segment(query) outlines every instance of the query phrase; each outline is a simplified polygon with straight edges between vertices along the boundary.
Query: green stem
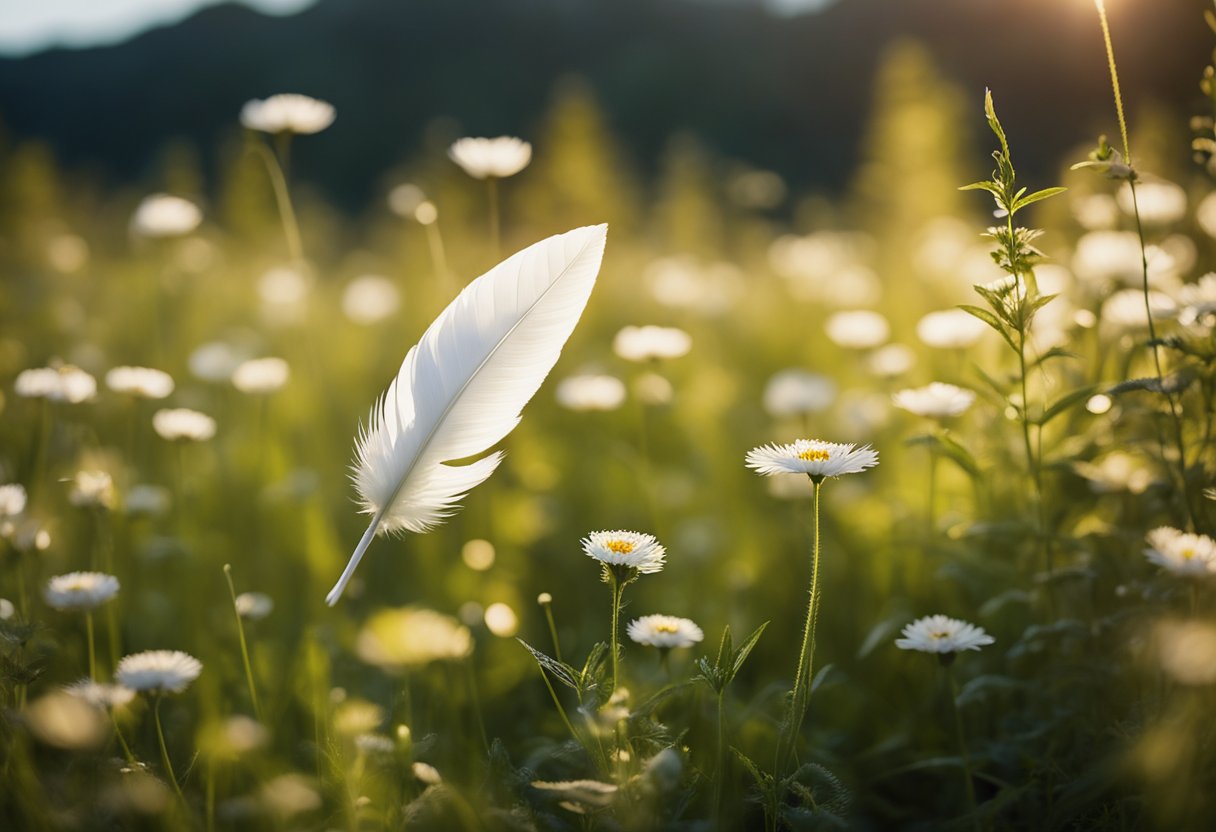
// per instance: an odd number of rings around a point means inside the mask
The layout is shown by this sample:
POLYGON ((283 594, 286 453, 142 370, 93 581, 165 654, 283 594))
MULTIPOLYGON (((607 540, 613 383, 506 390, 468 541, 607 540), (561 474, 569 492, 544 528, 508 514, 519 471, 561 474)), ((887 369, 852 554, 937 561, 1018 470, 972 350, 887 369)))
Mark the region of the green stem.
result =
POLYGON ((214 832, 215 826, 215 774, 214 770, 215 764, 213 758, 209 758, 207 763, 206 772, 206 791, 205 820, 207 832, 214 832))
POLYGON ((489 218, 492 249, 496 259, 500 254, 500 223, 497 178, 489 175, 486 179, 489 201, 489 218))
POLYGON ((611 636, 610 642, 612 663, 612 682, 611 693, 615 693, 618 685, 619 669, 619 647, 618 643, 619 613, 623 591, 622 583, 615 574, 610 572, 612 589, 612 603, 611 636))
POLYGON ((816 643, 816 629, 820 598, 819 581, 820 546, 820 499, 823 479, 813 480, 814 491, 813 502, 814 523, 810 589, 807 612, 796 674, 790 704, 790 711, 786 726, 786 736, 778 740, 777 775, 781 775, 794 753, 805 715, 810 683, 813 672, 813 661, 816 643))
POLYGON ((1104 0, 1095 0, 1103 35, 1114 96, 1118 121, 1122 140, 1124 160, 1128 166, 1132 165, 1126 122, 1110 30, 1105 7, 1104 0))
POLYGON ((562 657, 561 649, 554 618, 551 608, 551 602, 543 605, 546 618, 553 644, 555 658, 561 663, 562 657))
POLYGON ((725 830, 726 826, 723 809, 723 789, 726 772, 724 712, 724 700, 725 686, 717 691, 717 769, 714 781, 714 788, 713 807, 717 823, 717 830, 725 830))
MULTIPOLYGON (((953 718, 956 742, 962 765, 969 812, 974 817, 977 811, 977 805, 972 775, 965 738, 961 714, 957 706, 958 689, 952 666, 946 665, 945 670, 947 676, 949 703, 953 718)), ((980 827, 979 818, 974 818, 974 827, 978 831, 980 827)))
POLYGON ((578 742, 582 742, 577 732, 573 726, 554 688, 551 683, 545 670, 541 667, 541 674, 549 693, 560 716, 563 722, 573 738, 578 742))
POLYGON ((938 455, 936 449, 930 445, 929 452, 929 458, 927 508, 927 531, 931 536, 936 528, 937 479, 937 471, 938 455))
POLYGON ((425 226, 429 250, 433 267, 442 284, 445 289, 449 288, 450 277, 447 266, 445 250, 437 218, 435 221, 425 226))
POLYGON ((137 765, 137 760, 133 753, 122 732, 117 719, 111 709, 110 714, 115 731, 115 734, 123 750, 126 759, 130 767, 135 768, 137 765))
POLYGON ((85 612, 86 635, 87 639, 88 653, 89 678, 93 681, 97 680, 95 652, 95 642, 93 616, 91 610, 85 612))
POLYGON ((300 230, 291 200, 284 171, 276 155, 258 140, 250 145, 264 161, 275 195, 290 257, 296 264, 304 261, 300 230))
POLYGON ((160 707, 163 695, 157 693, 154 698, 154 721, 160 750, 165 771, 182 805, 186 805, 185 798, 174 772, 167 748, 160 716, 160 707))
POLYGON ((258 721, 262 722, 262 716, 256 690, 249 652, 240 613, 237 607, 237 598, 232 577, 230 564, 225 564, 223 568, 230 594, 230 598, 233 606, 246 679, 250 694, 253 708, 258 721))

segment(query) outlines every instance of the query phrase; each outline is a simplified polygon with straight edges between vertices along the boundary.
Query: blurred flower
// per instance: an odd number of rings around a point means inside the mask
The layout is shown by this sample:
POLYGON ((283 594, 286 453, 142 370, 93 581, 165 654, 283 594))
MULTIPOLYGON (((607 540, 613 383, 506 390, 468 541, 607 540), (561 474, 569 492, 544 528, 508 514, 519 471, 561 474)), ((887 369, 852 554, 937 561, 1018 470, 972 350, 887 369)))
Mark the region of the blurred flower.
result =
POLYGON ((249 394, 266 394, 276 391, 286 384, 290 374, 287 362, 281 358, 274 357, 246 360, 234 370, 232 376, 232 383, 239 391, 249 394))
POLYGON ((1209 236, 1216 238, 1216 191, 1212 191, 1201 200, 1196 210, 1196 220, 1201 229, 1209 236))
POLYGON ((531 783, 532 787, 552 795, 559 800, 562 807, 577 814, 584 814, 590 811, 605 809, 611 806, 618 791, 618 786, 593 780, 559 781, 546 781, 536 780, 531 783))
POLYGON ((891 343, 881 347, 870 354, 867 361, 870 372, 878 378, 895 378, 909 371, 915 365, 915 352, 904 344, 891 343))
POLYGON ((545 606, 552 603, 553 599, 551 594, 547 592, 543 592, 537 595, 537 601, 538 605, 545 606))
POLYGON ((91 749, 100 746, 108 734, 108 721, 98 713, 96 709, 78 698, 62 691, 55 691, 39 698, 24 709, 22 715, 32 734, 43 743, 60 749, 71 750, 91 749))
POLYGON ((13 518, 21 514, 26 507, 27 499, 25 488, 19 484, 5 484, 0 486, 0 520, 13 518))
POLYGON ((333 731, 342 736, 351 737, 375 731, 383 722, 386 716, 384 709, 368 700, 360 699, 350 699, 342 702, 335 708, 333 718, 333 731))
POLYGON ((212 382, 228 382, 233 372, 247 356, 228 343, 216 341, 203 344, 194 350, 189 357, 188 364, 191 373, 202 380, 212 382))
POLYGON ((976 395, 973 391, 944 383, 934 382, 924 387, 900 390, 892 396, 893 405, 916 415, 932 418, 946 418, 959 415, 968 409, 974 402, 976 395))
POLYGON ((483 539, 471 539, 464 544, 461 551, 461 557, 466 566, 476 571, 486 571, 494 565, 496 555, 495 548, 491 542, 483 539))
POLYGON ((1206 535, 1186 533, 1172 527, 1159 527, 1150 531, 1145 537, 1150 547, 1143 551, 1148 560, 1175 575, 1187 577, 1208 576, 1216 572, 1216 541, 1206 535))
POLYGON ((92 610, 113 599, 119 591, 120 587, 117 577, 99 572, 74 572, 53 577, 49 580, 44 593, 45 600, 52 608, 63 611, 92 610))
POLYGON ((442 781, 442 777, 436 768, 424 762, 417 761, 412 764, 411 769, 413 776, 422 783, 430 786, 439 785, 442 781))
POLYGON ((639 327, 633 326, 624 327, 615 336, 613 342, 613 350, 619 357, 636 362, 678 358, 688 353, 692 344, 691 337, 681 329, 648 325, 639 327))
POLYGON ((886 318, 879 313, 867 310, 855 310, 836 313, 829 317, 825 325, 826 335, 837 345, 845 348, 863 350, 880 346, 888 340, 890 333, 890 328, 886 318))
POLYGON ((264 725, 249 717, 242 715, 235 715, 209 725, 200 740, 200 750, 207 755, 223 759, 238 759, 266 746, 270 739, 270 733, 264 725))
POLYGON ((905 626, 902 631, 903 638, 896 640, 895 645, 902 649, 919 651, 938 654, 951 654, 968 650, 978 651, 981 647, 995 643, 994 639, 981 628, 969 623, 942 615, 934 615, 919 619, 905 626))
POLYGON ((135 691, 150 691, 158 694, 169 693, 182 693, 200 674, 203 666, 197 659, 184 652, 175 650, 151 650, 125 656, 119 661, 115 674, 116 682, 135 691))
POLYGON ((1101 415, 1109 412, 1113 405, 1113 399, 1109 396, 1105 394, 1095 394, 1087 399, 1085 406, 1087 412, 1096 415, 1101 415))
POLYGON ((578 411, 610 411, 619 408, 625 400, 626 390, 624 383, 618 378, 602 374, 582 374, 566 378, 557 385, 556 394, 558 403, 569 410, 578 411))
POLYGON ((667 793, 672 792, 678 787, 683 773, 684 763, 679 753, 673 747, 666 747, 646 761, 644 771, 650 785, 660 793, 667 793))
POLYGON ((276 267, 267 271, 259 277, 256 287, 261 303, 261 314, 269 325, 287 325, 300 323, 306 318, 307 302, 311 289, 309 278, 298 270, 284 267, 276 267))
POLYGON ((785 473, 800 473, 809 475, 813 479, 827 477, 834 477, 860 472, 878 464, 878 453, 867 445, 859 448, 851 444, 832 443, 819 440, 800 439, 790 444, 771 444, 755 448, 746 454, 746 465, 762 475, 770 476, 785 473))
POLYGON ((1132 185, 1126 182, 1119 188, 1116 197, 1119 206, 1127 216, 1133 216, 1138 204, 1140 221, 1149 226, 1161 226, 1176 223, 1187 215, 1187 199, 1185 191, 1179 185, 1163 180, 1150 180, 1140 179, 1135 186, 1135 206, 1133 202, 1132 185))
POLYGON ((420 667, 435 661, 460 659, 469 655, 474 647, 470 630, 451 617, 425 608, 405 607, 379 611, 369 618, 360 631, 356 640, 356 652, 361 660, 386 670, 395 671, 420 667))
POLYGON ((1184 285, 1178 290, 1176 297, 1179 307, 1179 321, 1184 325, 1205 324, 1211 328, 1216 311, 1216 272, 1206 274, 1194 283, 1184 285))
POLYGON ((404 219, 413 219, 419 206, 426 201, 426 194, 420 187, 412 183, 403 183, 392 188, 387 197, 387 202, 391 211, 404 219))
POLYGON ((117 496, 111 476, 108 472, 97 470, 82 470, 75 473, 68 495, 69 503, 74 506, 81 507, 95 507, 107 509, 114 509, 117 501, 117 496))
POLYGON ((1163 670, 1181 684, 1196 686, 1216 683, 1216 626, 1204 621, 1189 620, 1185 621, 1163 621, 1157 625, 1155 635, 1159 659, 1163 670))
POLYGON ((837 391, 836 383, 825 376, 798 369, 786 369, 774 374, 767 383, 763 395, 764 408, 772 416, 778 418, 820 412, 830 407, 835 400, 837 391))
POLYGON ((16 612, 14 604, 10 601, 8 599, 0 598, 0 620, 8 620, 12 619, 16 612))
POLYGON ((159 193, 144 197, 131 218, 131 228, 133 232, 144 237, 157 238, 183 235, 194 231, 202 222, 202 214, 197 205, 187 199, 167 194, 159 193))
POLYGON ((335 109, 330 103, 299 94, 277 94, 262 100, 250 100, 241 108, 240 121, 245 128, 273 134, 283 133, 304 134, 314 134, 328 128, 335 120, 335 109))
POLYGON ((656 647, 661 649, 686 648, 703 640, 704 634, 700 627, 690 619, 658 614, 652 614, 635 619, 627 626, 627 632, 631 639, 640 644, 656 647))
POLYGON ((235 607, 237 614, 243 618, 256 621, 261 620, 270 615, 274 608, 274 601, 269 595, 259 592, 245 592, 236 596, 235 607))
MULTIPOLYGON (((1129 288, 1117 291, 1107 297, 1101 308, 1101 320, 1104 328, 1118 330, 1129 330, 1147 327, 1147 319, 1144 294, 1142 290, 1129 288)), ((1172 319, 1177 313, 1177 307, 1170 297, 1159 291, 1149 291, 1149 306, 1154 320, 1172 319)))
POLYGON ((529 164, 532 154, 532 148, 530 144, 514 137, 502 136, 495 138, 461 138, 450 146, 448 156, 470 176, 479 179, 508 177, 518 173, 529 164))
POLYGON ((1073 469, 1081 476, 1089 481, 1091 489, 1099 493, 1103 493, 1124 490, 1136 495, 1144 493, 1153 482, 1153 473, 1143 460, 1125 452, 1115 451, 1105 454, 1098 462, 1073 462, 1073 469))
POLYGON ((484 612, 484 621, 488 630, 497 637, 507 638, 514 636, 518 629, 518 619, 516 614, 510 606, 501 602, 496 602, 488 606, 484 612))
POLYGON ((674 395, 674 390, 670 381, 660 374, 651 372, 642 374, 634 380, 633 387, 635 395, 640 402, 647 405, 658 406, 670 403, 674 395))
POLYGON ((78 235, 72 234, 61 234, 54 237, 48 244, 46 252, 47 259, 52 268, 61 273, 68 274, 79 272, 89 261, 89 247, 86 241, 78 235))
POLYGON ((273 813, 282 817, 288 817, 322 808, 322 798, 311 779, 299 774, 289 773, 277 776, 263 783, 260 790, 261 801, 273 813))
POLYGON ((99 709, 108 710, 128 704, 137 696, 135 691, 121 685, 99 683, 90 679, 83 679, 64 688, 65 692, 99 709))
POLYGON ((175 385, 172 376, 159 370, 142 367, 123 366, 114 368, 108 371, 105 378, 106 384, 112 391, 138 398, 155 399, 163 399, 172 393, 175 385))
POLYGON ((177 409, 162 409, 153 414, 153 426, 156 433, 164 439, 171 441, 205 441, 211 439, 216 434, 216 423, 212 418, 202 413, 188 409, 181 408, 177 409))
POLYGON ((727 182, 727 193, 730 199, 741 207, 756 210, 764 210, 776 208, 785 198, 787 190, 784 180, 776 173, 764 170, 749 170, 736 175, 727 182))
POLYGON ((388 318, 396 313, 400 302, 400 294, 395 284, 388 278, 376 275, 364 275, 351 280, 343 291, 341 303, 343 312, 349 320, 360 325, 370 325, 388 318))
POLYGON ((660 258, 648 264, 642 276, 652 297, 662 306, 693 311, 704 316, 717 316, 729 312, 734 306, 741 292, 742 276, 737 266, 731 263, 719 262, 703 266, 690 256, 660 258))
POLYGON ((476 601, 470 600, 460 605, 457 611, 457 616, 461 623, 470 628, 481 626, 484 622, 485 607, 476 601))
POLYGON ((72 365, 32 369, 20 372, 15 381, 15 391, 18 396, 29 398, 45 398, 51 401, 75 404, 92 400, 96 393, 96 381, 92 375, 72 365))
POLYGON ((624 566, 634 569, 643 574, 650 574, 660 572, 664 565, 665 549, 653 535, 631 531, 618 530, 593 532, 581 541, 584 554, 609 566, 624 566))
POLYGON ((1087 230, 1104 230, 1113 228, 1119 223, 1119 206, 1115 199, 1108 194, 1095 194, 1075 197, 1071 204, 1073 216, 1082 227, 1087 230))
POLYGON ((928 346, 940 349, 965 349, 975 344, 988 330, 987 324, 962 309, 950 309, 928 313, 919 320, 916 330, 918 338, 928 346))
POLYGON ((1143 278, 1142 256, 1148 259, 1150 286, 1155 286, 1174 277, 1175 263, 1168 253, 1156 246, 1150 246, 1142 253, 1139 236, 1135 233, 1126 231, 1092 231, 1082 236, 1077 242, 1072 259, 1072 271, 1079 279, 1100 289, 1106 284, 1116 282, 1131 286, 1141 285, 1143 278))
POLYGON ((789 235, 778 238, 769 246, 768 257, 772 269, 787 281, 790 292, 796 299, 844 306, 863 306, 878 303, 882 294, 881 280, 862 262, 873 247, 873 241, 863 234, 823 231, 802 237, 789 235))
POLYGON ((355 736, 355 745, 358 751, 368 756, 385 755, 392 755, 395 751, 395 743, 389 738, 379 734, 366 733, 355 736))
POLYGON ((130 489, 124 500, 124 508, 130 514, 136 514, 159 515, 168 510, 171 500, 168 490, 161 486, 146 484, 137 484, 130 489))

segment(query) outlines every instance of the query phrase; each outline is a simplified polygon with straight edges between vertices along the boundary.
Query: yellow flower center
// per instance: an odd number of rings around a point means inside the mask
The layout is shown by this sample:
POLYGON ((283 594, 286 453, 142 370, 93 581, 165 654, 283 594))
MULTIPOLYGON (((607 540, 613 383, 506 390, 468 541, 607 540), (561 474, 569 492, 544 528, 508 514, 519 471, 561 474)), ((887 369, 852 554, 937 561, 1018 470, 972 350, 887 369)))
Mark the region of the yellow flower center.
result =
POLYGON ((605 547, 616 554, 630 554, 634 549, 634 544, 628 541, 612 539, 605 542, 605 547))
POLYGON ((827 462, 830 456, 827 450, 821 449, 808 449, 800 453, 799 456, 802 460, 817 462, 827 462))
POLYGON ((1195 549, 1191 548, 1187 548, 1182 550, 1181 554, 1183 559, 1188 561, 1193 559, 1196 555, 1195 549))
POLYGON ((654 628, 655 632, 673 634, 678 632, 678 626, 674 624, 665 622, 661 623, 655 623, 654 628))
POLYGON ((938 640, 944 639, 948 638, 950 634, 944 631, 940 631, 931 633, 931 638, 938 640))

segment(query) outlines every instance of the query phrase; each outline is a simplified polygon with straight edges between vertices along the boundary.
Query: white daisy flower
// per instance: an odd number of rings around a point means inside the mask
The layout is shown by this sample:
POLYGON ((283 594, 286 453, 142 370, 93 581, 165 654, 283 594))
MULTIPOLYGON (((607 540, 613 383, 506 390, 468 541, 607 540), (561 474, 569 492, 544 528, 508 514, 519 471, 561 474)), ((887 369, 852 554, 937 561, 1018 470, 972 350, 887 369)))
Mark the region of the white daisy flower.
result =
POLYGON ((111 575, 97 572, 73 572, 53 577, 49 580, 44 592, 45 600, 51 607, 61 611, 92 610, 113 599, 117 594, 120 588, 117 578, 111 575))
POLYGON ((191 353, 188 359, 188 366, 194 376, 208 382, 228 382, 233 372, 248 356, 232 345, 221 341, 203 343, 191 353))
POLYGON ((184 652, 176 650, 152 650, 129 655, 120 660, 114 676, 119 684, 136 691, 148 691, 156 693, 181 693, 200 675, 203 666, 197 659, 184 652))
POLYGON ((704 634, 700 627, 690 619, 658 614, 641 617, 631 622, 626 629, 631 639, 640 644, 666 649, 689 647, 703 640, 704 634))
POLYGON ((969 623, 942 615, 932 615, 917 620, 905 626, 902 631, 903 638, 896 640, 896 646, 903 649, 939 654, 951 654, 969 650, 978 650, 982 647, 994 643, 994 639, 981 628, 969 623))
POLYGON ((448 152, 449 157, 469 175, 474 178, 480 179, 509 177, 523 170, 531 161, 532 149, 531 144, 515 137, 502 136, 495 138, 462 138, 451 145, 448 152))
POLYGON ((263 100, 250 100, 241 108, 240 121, 245 128, 273 134, 285 133, 302 134, 315 134, 327 128, 334 122, 336 114, 333 106, 327 102, 304 95, 288 93, 273 95, 263 100))
POLYGON ((798 369, 793 368, 780 371, 772 376, 767 383, 763 395, 764 408, 772 416, 778 418, 820 412, 829 408, 836 399, 837 389, 836 383, 828 377, 798 369))
POLYGON ((232 383, 239 391, 249 394, 266 394, 276 391, 286 384, 290 374, 289 366, 285 360, 274 357, 246 360, 233 371, 232 383))
POLYGON ((1140 220, 1146 225, 1155 226, 1171 225, 1183 219, 1187 214, 1187 196, 1185 190, 1175 183, 1163 180, 1147 180, 1141 179, 1136 183, 1134 202, 1130 183, 1123 183, 1116 196, 1119 208, 1128 216, 1135 216, 1138 207, 1140 220))
POLYGON ((825 325, 825 330, 829 339, 839 346, 850 349, 864 350, 879 347, 889 339, 890 327, 886 318, 877 312, 866 310, 840 311, 829 317, 825 325))
POLYGON ((901 390, 892 395, 892 401, 895 406, 916 415, 932 418, 946 418, 959 415, 968 409, 974 402, 976 395, 973 391, 944 383, 934 382, 924 387, 901 390))
POLYGON ((134 233, 144 237, 159 238, 185 235, 195 230, 202 222, 202 212, 195 203, 180 197, 161 193, 144 197, 131 218, 131 228, 134 233))
POLYGON ((879 348, 868 357, 867 365, 870 372, 880 378, 894 378, 902 375, 910 370, 916 362, 915 352, 904 344, 892 343, 879 348))
POLYGON ((624 566, 634 569, 643 574, 651 574, 661 571, 664 565, 665 549, 653 535, 631 531, 616 530, 592 532, 581 541, 585 554, 609 566, 624 566))
POLYGON ((256 592, 245 592, 236 596, 235 603, 235 609, 240 617, 252 620, 260 620, 265 618, 273 611, 274 605, 273 599, 264 593, 256 592))
POLYGON ((343 292, 341 302, 343 312, 348 319, 354 323, 365 326, 373 324, 391 317, 397 310, 400 304, 400 293, 396 285, 386 277, 375 275, 365 275, 352 279, 343 292))
POLYGON ((1143 551, 1148 560, 1176 576, 1207 576, 1216 572, 1216 541, 1206 535, 1185 533, 1177 529, 1169 527, 1160 527, 1148 532, 1146 539, 1150 547, 1143 551))
POLYGON ((27 501, 27 495, 24 487, 19 484, 5 484, 0 486, 0 520, 16 517, 24 511, 27 501))
POLYGON ((626 399, 626 388, 621 380, 613 376, 601 374, 581 374, 566 378, 557 385, 556 396, 558 403, 564 408, 578 412, 595 411, 611 411, 620 407, 626 399))
POLYGON ((684 356, 690 351, 692 344, 691 336, 679 328, 648 325, 646 326, 627 326, 618 331, 613 341, 613 350, 620 357, 630 361, 641 362, 672 359, 684 356))
POLYGON ((153 414, 153 427, 158 435, 169 441, 205 441, 213 438, 216 432, 216 421, 209 416, 191 409, 180 408, 176 409, 162 409, 153 414))
POLYGON ((457 660, 467 657, 475 646, 470 630, 453 617, 426 608, 406 607, 382 610, 371 616, 357 635, 355 646, 357 655, 364 662, 392 672, 422 667, 434 661, 457 660))
POLYGON ((136 695, 135 691, 122 685, 99 683, 89 679, 83 679, 68 686, 63 690, 69 694, 78 698, 99 709, 111 709, 125 705, 131 702, 136 695))
POLYGON ((155 399, 164 399, 172 393, 175 386, 173 378, 167 373, 155 369, 143 367, 121 366, 108 371, 105 378, 106 384, 112 391, 138 398, 155 399))
POLYGON ((96 470, 80 470, 75 475, 68 493, 69 504, 79 507, 94 507, 113 509, 117 502, 117 495, 111 475, 107 472, 96 470))
POLYGON ((1155 637, 1158 656, 1162 669, 1180 683, 1186 685, 1210 685, 1216 682, 1216 627, 1209 622, 1193 620, 1185 621, 1166 620, 1159 623, 1155 629, 1155 637))
POLYGON ((790 444, 771 444, 755 448, 746 454, 746 465, 762 475, 769 476, 786 473, 802 473, 816 479, 860 472, 878 464, 878 452, 867 446, 857 447, 852 444, 832 443, 819 440, 800 439, 790 444))
POLYGON ((484 611, 483 618, 486 627, 494 635, 503 638, 508 638, 515 635, 518 630, 518 618, 512 607, 505 603, 498 602, 490 604, 484 611))
POLYGON ((917 336, 925 345, 939 349, 965 349, 975 344, 989 328, 984 322, 962 309, 950 309, 928 313, 920 319, 916 328, 917 336))
POLYGON ((63 366, 29 369, 20 373, 15 381, 15 391, 18 396, 29 398, 44 398, 51 401, 75 404, 92 400, 95 396, 97 387, 95 378, 85 371, 72 365, 63 366))

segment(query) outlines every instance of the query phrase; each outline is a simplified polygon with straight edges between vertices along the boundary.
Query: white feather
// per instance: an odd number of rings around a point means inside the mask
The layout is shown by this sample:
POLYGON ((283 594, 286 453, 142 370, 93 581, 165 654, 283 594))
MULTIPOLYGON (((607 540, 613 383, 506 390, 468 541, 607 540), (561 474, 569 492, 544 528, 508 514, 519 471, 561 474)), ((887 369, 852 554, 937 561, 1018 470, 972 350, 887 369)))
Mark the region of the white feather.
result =
POLYGON ((468 285, 428 328, 417 345, 409 350, 396 378, 372 409, 368 425, 359 432, 353 476, 363 512, 373 517, 344 571, 325 600, 334 606, 375 535, 400 531, 425 532, 447 518, 467 492, 488 478, 502 460, 500 451, 463 466, 448 463, 481 454, 500 441, 520 422, 521 412, 555 364, 586 305, 598 274, 606 239, 606 225, 581 228, 549 238, 520 251, 468 285))

